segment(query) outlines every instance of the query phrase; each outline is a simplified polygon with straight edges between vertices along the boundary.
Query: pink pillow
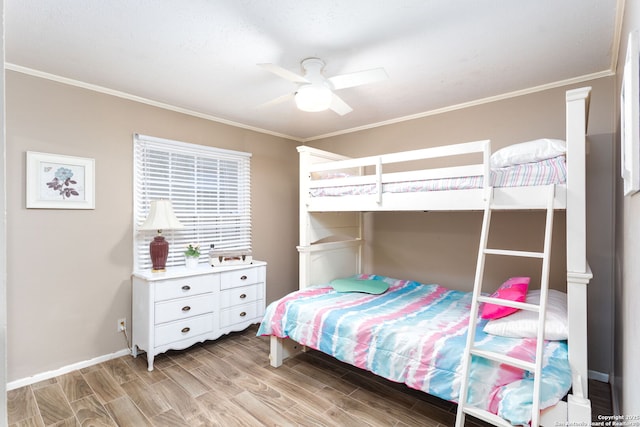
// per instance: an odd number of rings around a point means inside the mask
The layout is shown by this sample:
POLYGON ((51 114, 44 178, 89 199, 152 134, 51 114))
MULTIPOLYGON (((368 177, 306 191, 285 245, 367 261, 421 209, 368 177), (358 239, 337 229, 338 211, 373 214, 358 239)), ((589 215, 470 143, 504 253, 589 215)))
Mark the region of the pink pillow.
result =
MULTIPOLYGON (((521 302, 525 302, 530 278, 528 277, 513 277, 504 282, 491 296, 492 297, 521 302)), ((497 319, 513 313, 520 309, 515 308, 486 303, 482 307, 481 317, 484 319, 497 319)))

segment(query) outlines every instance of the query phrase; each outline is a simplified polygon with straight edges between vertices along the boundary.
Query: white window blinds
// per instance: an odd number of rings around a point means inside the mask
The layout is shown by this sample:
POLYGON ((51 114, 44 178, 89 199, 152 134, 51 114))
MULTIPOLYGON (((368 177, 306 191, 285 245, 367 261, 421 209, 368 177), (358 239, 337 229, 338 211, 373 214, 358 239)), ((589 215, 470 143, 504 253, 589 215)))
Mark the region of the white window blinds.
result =
POLYGON ((201 249, 201 262, 208 260, 208 250, 213 243, 216 250, 251 251, 250 153, 238 152, 135 134, 134 139, 134 269, 150 269, 149 244, 156 233, 137 231, 148 215, 151 200, 167 199, 171 201, 175 214, 184 225, 183 229, 162 231, 169 244, 169 254, 166 267, 184 265, 183 253, 189 243, 199 244, 201 249))

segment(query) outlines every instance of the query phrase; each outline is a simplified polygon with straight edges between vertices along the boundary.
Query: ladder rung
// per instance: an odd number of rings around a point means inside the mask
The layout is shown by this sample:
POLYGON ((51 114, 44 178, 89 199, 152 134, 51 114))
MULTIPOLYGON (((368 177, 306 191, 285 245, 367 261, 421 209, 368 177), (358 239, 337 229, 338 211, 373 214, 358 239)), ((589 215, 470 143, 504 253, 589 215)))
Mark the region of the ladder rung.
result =
POLYGON ((484 249, 484 254, 502 255, 519 257, 540 258, 544 258, 544 253, 542 252, 517 251, 513 250, 488 249, 487 249, 484 249))
POLYGON ((490 360, 516 367, 526 370, 535 374, 536 369, 534 363, 526 361, 502 354, 500 353, 477 349, 478 348, 472 348, 470 353, 490 360))
POLYGON ((479 296, 478 299, 479 302, 490 303, 496 305, 509 307, 521 309, 534 312, 540 312, 540 306, 536 304, 527 303, 491 297, 479 296))
POLYGON ((496 415, 490 412, 471 406, 463 405, 463 411, 467 414, 497 426, 513 427, 511 423, 496 415))

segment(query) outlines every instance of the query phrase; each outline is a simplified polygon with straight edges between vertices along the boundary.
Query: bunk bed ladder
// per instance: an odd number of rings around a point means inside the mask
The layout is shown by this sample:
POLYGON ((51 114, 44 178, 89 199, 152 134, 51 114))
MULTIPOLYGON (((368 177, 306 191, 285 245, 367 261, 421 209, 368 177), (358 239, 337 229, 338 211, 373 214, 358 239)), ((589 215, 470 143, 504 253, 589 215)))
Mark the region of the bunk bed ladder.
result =
POLYGON ((531 426, 538 427, 540 414, 540 393, 544 338, 544 328, 548 289, 552 230, 553 224, 555 189, 555 185, 549 185, 546 203, 546 218, 544 244, 543 252, 533 252, 493 249, 487 248, 490 223, 492 210, 501 208, 493 203, 493 188, 488 188, 480 241, 467 339, 462 366, 463 374, 460 387, 459 401, 456 418, 456 427, 463 427, 465 422, 465 415, 469 415, 498 426, 512 426, 510 422, 496 415, 468 404, 468 388, 472 357, 479 357, 526 370, 534 374, 532 415, 531 426), (502 306, 513 307, 538 313, 538 326, 535 362, 526 361, 499 353, 480 349, 475 346, 475 335, 480 303, 489 303, 502 306), (523 303, 488 297, 482 295, 482 284, 486 255, 494 255, 538 258, 542 260, 542 268, 539 304, 523 303))

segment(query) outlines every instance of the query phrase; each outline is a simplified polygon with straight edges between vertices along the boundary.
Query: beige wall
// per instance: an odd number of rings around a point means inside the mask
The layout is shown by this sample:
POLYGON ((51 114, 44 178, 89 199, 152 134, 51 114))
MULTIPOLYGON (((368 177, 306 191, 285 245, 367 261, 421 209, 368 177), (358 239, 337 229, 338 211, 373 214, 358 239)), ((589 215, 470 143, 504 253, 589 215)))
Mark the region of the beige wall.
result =
MULTIPOLYGON (((613 387, 615 408, 619 414, 633 415, 640 414, 640 364, 638 360, 640 353, 640 265, 637 258, 640 253, 640 193, 624 198, 622 191, 622 181, 616 172, 617 183, 616 200, 616 246, 615 283, 615 335, 613 387)), ((628 33, 640 29, 640 1, 626 1, 624 19, 617 71, 617 95, 621 86, 628 33)), ((616 117, 616 123, 619 123, 619 108, 616 117)), ((619 125, 616 141, 619 143, 619 125)), ((619 145, 616 154, 620 155, 619 145)))
POLYGON ((130 276, 132 269, 132 137, 134 132, 166 138, 252 153, 253 249, 255 258, 268 261, 267 300, 272 301, 297 287, 297 258, 294 250, 297 240, 297 144, 292 141, 217 123, 91 91, 9 71, 6 76, 7 146, 7 187, 8 249, 7 294, 8 316, 8 381, 13 381, 126 349, 125 337, 116 331, 116 319, 123 317, 131 318, 130 276), (96 166, 96 210, 25 209, 25 151, 36 151, 94 158, 96 166))
MULTIPOLYGON (((607 375, 612 371, 612 321, 614 142, 613 107, 615 78, 603 78, 578 85, 554 89, 359 132, 311 142, 313 146, 347 155, 369 155, 484 139, 491 139, 493 150, 510 144, 542 137, 565 138, 565 92, 571 87, 593 86, 588 132, 590 154, 588 158, 588 257, 595 276, 589 287, 589 369, 607 375)), ((365 215, 367 235, 365 267, 367 272, 439 284, 458 289, 472 289, 482 215, 468 212, 430 213, 370 213, 365 215)), ((542 250, 543 214, 530 212, 494 215, 490 246, 529 250, 542 250)), ((512 275, 529 275, 539 283, 540 265, 526 261, 516 261, 493 258, 487 266, 485 275, 488 291, 512 275)), ((556 215, 553 243, 551 286, 564 289, 566 281, 565 261, 566 255, 564 212, 556 215)))

